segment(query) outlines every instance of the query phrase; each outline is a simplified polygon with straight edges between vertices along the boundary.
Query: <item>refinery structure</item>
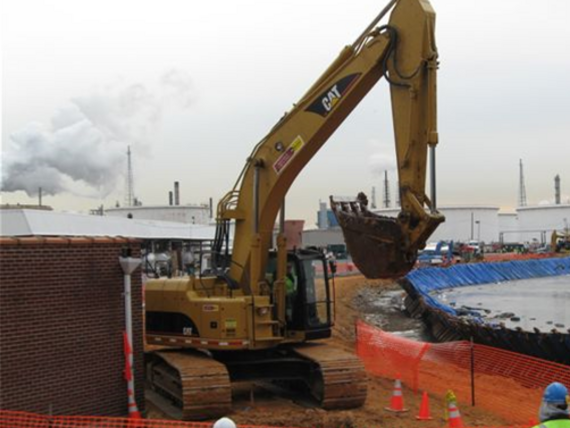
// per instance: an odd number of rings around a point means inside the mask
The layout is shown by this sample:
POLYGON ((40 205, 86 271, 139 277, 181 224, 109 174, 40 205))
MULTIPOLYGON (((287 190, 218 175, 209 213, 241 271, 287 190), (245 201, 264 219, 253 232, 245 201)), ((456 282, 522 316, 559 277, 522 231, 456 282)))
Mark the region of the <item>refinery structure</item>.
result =
MULTIPOLYGON (((523 161, 519 156, 516 207, 507 213, 495 205, 441 203, 437 171, 447 168, 467 180, 471 159, 456 160, 460 167, 440 162, 439 143, 463 128, 462 144, 484 139, 474 131, 491 124, 479 119, 468 126, 438 122, 438 105, 455 106, 445 91, 439 95, 438 71, 445 63, 436 46, 435 9, 428 0, 391 0, 351 44, 347 45, 258 142, 236 157, 241 146, 230 139, 215 147, 209 133, 225 127, 236 137, 251 123, 229 117, 220 122, 225 107, 218 103, 206 136, 199 104, 191 137, 193 154, 177 150, 152 155, 144 143, 172 102, 189 109, 198 97, 191 79, 173 69, 160 76, 158 95, 137 83, 109 97, 76 98, 52 116, 51 128, 34 123, 10 135, 2 168, 2 194, 26 192, 29 198, 38 196, 38 204, 1 204, 0 215, 0 428, 74 427, 333 428, 417 428, 423 426, 549 427, 552 421, 567 422, 570 379, 570 201, 561 193, 566 170, 555 176, 553 203, 529 204, 523 161), (320 202, 307 166, 380 80, 386 84, 390 97, 379 97, 390 109, 396 157, 373 157, 383 185, 320 202), (94 189, 108 196, 124 174, 124 192, 113 207, 100 206, 84 214, 57 211, 45 204, 47 195, 87 195, 94 189), (126 140, 152 158, 152 186, 135 188, 134 151, 126 140), (290 204, 300 187, 311 195, 302 201, 314 205, 316 222, 291 216, 290 204), (199 150, 214 145, 216 154, 202 165, 199 150), (235 175, 219 195, 218 179, 233 171, 235 175), (184 170, 198 188, 180 189, 184 170), (159 178, 173 183, 156 197, 159 178), (389 169, 398 175, 395 192, 389 181, 389 169), (151 195, 162 202, 148 205, 151 195)), ((253 60, 255 85, 230 74, 245 57, 231 44, 243 36, 234 33, 224 54, 225 98, 235 91, 256 89, 263 59, 253 60)), ((344 178, 343 168, 360 155, 350 147, 339 165, 326 165, 328 174, 344 178)), ((199 24, 183 12, 184 26, 168 18, 168 27, 177 31, 199 24)), ((478 199, 450 179, 444 185, 471 200, 478 199)), ((360 190, 369 186, 359 174, 354 174, 360 190)), ((129 9, 128 23, 139 23, 139 16, 129 9)), ((217 41, 223 25, 208 34, 217 41)), ((273 40, 273 31, 255 40, 273 40)), ((123 45, 117 42, 118 52, 128 57, 123 45)), ((471 179, 487 179, 484 170, 471 179)), ((211 101, 208 90, 199 95, 211 101)), ((169 133, 179 144, 183 138, 169 133)))

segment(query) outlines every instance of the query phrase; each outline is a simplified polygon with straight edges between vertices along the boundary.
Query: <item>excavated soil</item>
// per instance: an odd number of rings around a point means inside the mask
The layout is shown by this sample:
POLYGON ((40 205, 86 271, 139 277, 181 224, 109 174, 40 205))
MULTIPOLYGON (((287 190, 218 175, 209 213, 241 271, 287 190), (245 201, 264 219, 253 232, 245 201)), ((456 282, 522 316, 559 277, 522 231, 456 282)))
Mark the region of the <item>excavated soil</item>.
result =
MULTIPOLYGON (((418 421, 414 418, 418 413, 421 397, 404 386, 403 390, 405 405, 410 411, 402 414, 394 414, 383 409, 389 405, 394 381, 370 377, 368 395, 365 405, 361 408, 349 410, 327 411, 317 408, 313 403, 294 394, 285 394, 259 383, 243 383, 232 386, 233 404, 232 412, 229 416, 239 425, 256 425, 305 428, 368 428, 381 427, 400 428, 424 427, 428 428, 445 426, 444 411, 444 403, 442 397, 430 396, 430 409, 434 420, 428 421, 418 421)), ((368 280, 361 276, 336 278, 336 322, 333 332, 332 344, 353 352, 355 335, 354 326, 358 318, 389 331, 396 331, 405 336, 421 338, 425 335, 419 322, 405 316, 401 310, 401 299, 403 292, 396 284, 380 280, 374 281, 368 280)), ((506 421, 481 409, 465 406, 460 408, 464 424, 468 426, 504 426, 506 421)), ((148 417, 155 419, 168 419, 165 415, 148 403, 148 417)))

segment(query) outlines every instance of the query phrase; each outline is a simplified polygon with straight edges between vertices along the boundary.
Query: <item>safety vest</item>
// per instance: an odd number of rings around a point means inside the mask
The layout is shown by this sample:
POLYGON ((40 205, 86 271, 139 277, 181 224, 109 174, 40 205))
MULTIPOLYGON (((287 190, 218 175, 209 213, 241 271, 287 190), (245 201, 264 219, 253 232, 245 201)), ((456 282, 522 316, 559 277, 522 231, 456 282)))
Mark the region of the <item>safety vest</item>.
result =
POLYGON ((286 291, 288 295, 296 291, 295 282, 292 278, 287 275, 285 278, 286 291))
POLYGON ((570 419, 556 419, 558 420, 553 420, 545 422, 535 426, 535 427, 532 428, 570 428, 570 419))

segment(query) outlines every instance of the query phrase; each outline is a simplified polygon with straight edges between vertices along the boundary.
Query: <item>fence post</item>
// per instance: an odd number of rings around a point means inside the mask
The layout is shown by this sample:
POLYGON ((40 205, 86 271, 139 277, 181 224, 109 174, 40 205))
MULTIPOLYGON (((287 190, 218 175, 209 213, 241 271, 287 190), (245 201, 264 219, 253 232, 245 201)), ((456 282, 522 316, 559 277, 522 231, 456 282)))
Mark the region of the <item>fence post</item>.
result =
POLYGON ((474 350, 474 341, 472 336, 471 335, 470 342, 470 357, 471 385, 471 397, 472 405, 474 408, 475 404, 475 377, 474 375, 475 371, 474 350))
POLYGON ((412 388, 417 395, 419 386, 419 377, 420 365, 423 358, 426 353, 430 348, 431 344, 426 341, 423 345, 414 362, 413 384, 412 388))

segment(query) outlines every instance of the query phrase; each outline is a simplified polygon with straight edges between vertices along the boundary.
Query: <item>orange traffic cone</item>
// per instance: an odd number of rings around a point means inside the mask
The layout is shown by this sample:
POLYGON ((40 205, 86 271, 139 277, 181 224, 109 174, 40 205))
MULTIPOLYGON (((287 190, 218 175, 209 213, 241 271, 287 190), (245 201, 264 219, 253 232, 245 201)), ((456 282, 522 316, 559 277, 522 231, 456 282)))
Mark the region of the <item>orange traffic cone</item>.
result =
POLYGON ((461 418, 460 413, 457 407, 457 403, 454 401, 450 401, 448 405, 448 416, 449 428, 463 428, 464 426, 461 418))
POLYGON ((399 373, 396 377, 392 396, 391 398, 390 407, 385 407, 385 411, 386 410, 393 412, 405 412, 409 410, 404 407, 402 389, 400 377, 399 373))
POLYGON ((424 391, 422 397, 421 405, 420 406, 419 413, 416 417, 417 420, 430 420, 434 419, 430 416, 429 404, 429 400, 428 395, 426 391, 424 391))
POLYGON ((128 417, 131 419, 141 419, 141 415, 138 409, 134 394, 134 382, 132 369, 131 365, 132 355, 132 349, 130 345, 129 340, 125 331, 123 333, 124 340, 125 368, 124 372, 124 376, 127 381, 128 403, 128 417))

